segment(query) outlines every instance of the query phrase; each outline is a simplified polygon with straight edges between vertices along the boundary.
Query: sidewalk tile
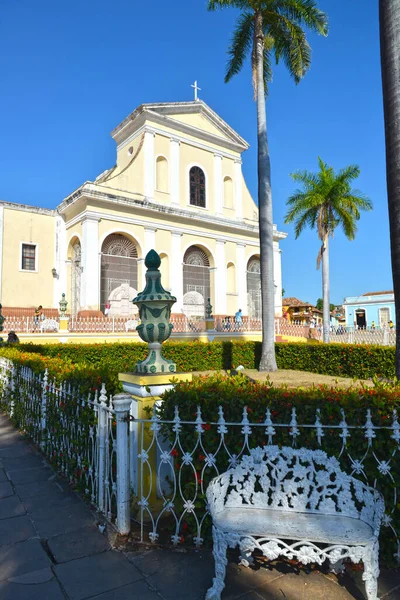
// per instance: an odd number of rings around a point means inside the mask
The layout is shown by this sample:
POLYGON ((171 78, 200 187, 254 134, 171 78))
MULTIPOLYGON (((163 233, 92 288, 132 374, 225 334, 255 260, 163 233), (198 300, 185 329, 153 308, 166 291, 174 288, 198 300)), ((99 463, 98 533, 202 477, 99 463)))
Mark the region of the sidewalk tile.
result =
POLYGON ((0 596, 1 600, 65 600, 65 597, 61 590, 57 581, 54 578, 53 580, 40 584, 26 585, 7 582, 0 583, 0 596))
POLYGON ((37 535, 28 516, 21 516, 0 521, 0 546, 3 546, 26 540, 37 535))
POLYGON ((9 458, 16 458, 30 456, 36 452, 33 447, 23 440, 19 440, 14 443, 10 443, 5 447, 0 447, 0 459, 9 458))
POLYGON ((81 529, 94 523, 94 516, 86 506, 82 503, 68 504, 56 510, 50 510, 47 517, 43 513, 40 518, 31 516, 35 526, 41 537, 46 539, 75 530, 81 529))
POLYGON ((140 580, 142 577, 139 571, 125 559, 123 555, 114 551, 110 551, 105 553, 90 557, 76 560, 53 567, 57 577, 61 582, 68 595, 71 600, 82 600, 128 584, 140 580))
POLYGON ((62 491, 55 485, 44 495, 34 496, 22 499, 22 502, 24 506, 33 519, 39 519, 46 518, 55 510, 68 505, 78 504, 82 504, 82 500, 78 495, 71 491, 62 491))
POLYGON ((39 570, 51 566, 51 560, 43 549, 38 539, 33 539, 11 545, 0 547, 0 581, 6 579, 24 574, 28 572, 39 570))
POLYGON ((5 483, 0 483, 0 499, 5 498, 14 494, 14 492, 10 482, 3 482, 5 483))
POLYGON ((54 475, 54 471, 48 467, 41 466, 39 467, 29 468, 10 471, 7 471, 9 477, 15 486, 23 484, 29 484, 29 483, 45 481, 54 475))
POLYGON ((160 600, 160 596, 154 591, 149 588, 145 581, 140 581, 130 584, 96 596, 89 600, 160 600))
POLYGON ((91 525, 75 531, 59 535, 48 540, 49 547, 57 563, 62 563, 88 556, 101 553, 110 549, 109 543, 105 535, 101 534, 97 527, 91 525))
POLYGON ((16 495, 13 495, 0 500, 0 520, 13 517, 24 515, 26 512, 25 508, 16 495))
POLYGON ((16 485, 15 488, 16 494, 20 496, 21 499, 29 498, 35 496, 45 495, 54 490, 58 488, 54 481, 38 481, 40 482, 26 483, 28 484, 16 485))
POLYGON ((6 473, 4 469, 0 469, 0 483, 6 482, 9 481, 7 477, 6 473))
POLYGON ((33 452, 21 457, 1 458, 3 466, 8 472, 12 472, 17 470, 38 467, 48 466, 43 456, 38 453, 33 452))

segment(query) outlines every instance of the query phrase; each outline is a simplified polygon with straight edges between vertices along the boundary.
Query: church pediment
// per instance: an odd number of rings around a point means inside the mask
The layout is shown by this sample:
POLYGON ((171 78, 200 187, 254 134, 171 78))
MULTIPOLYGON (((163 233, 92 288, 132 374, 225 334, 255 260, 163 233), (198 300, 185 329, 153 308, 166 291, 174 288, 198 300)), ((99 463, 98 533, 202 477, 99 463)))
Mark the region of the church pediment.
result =
POLYGON ((162 103, 144 104, 139 107, 114 129, 111 134, 119 146, 146 124, 161 125, 184 135, 189 135, 218 144, 241 153, 249 147, 247 142, 206 104, 201 100, 192 102, 162 103))

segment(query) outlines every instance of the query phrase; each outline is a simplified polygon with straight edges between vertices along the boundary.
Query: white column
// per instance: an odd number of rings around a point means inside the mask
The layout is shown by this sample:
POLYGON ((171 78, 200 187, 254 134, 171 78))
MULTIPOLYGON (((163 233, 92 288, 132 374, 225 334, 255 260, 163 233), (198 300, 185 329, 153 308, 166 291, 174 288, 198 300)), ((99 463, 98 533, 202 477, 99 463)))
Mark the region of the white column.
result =
POLYGON ((275 304, 275 317, 282 317, 282 280, 281 257, 281 250, 278 242, 274 242, 274 266, 275 304))
MULTIPOLYGON (((67 275, 66 270, 67 251, 66 236, 66 228, 64 220, 61 216, 55 216, 55 254, 54 267, 56 270, 57 274, 54 278, 54 295, 53 304, 55 308, 59 308, 59 303, 62 293, 67 293, 66 284, 67 275)), ((69 304, 69 309, 71 306, 71 298, 66 298, 69 304)))
POLYGON ((99 242, 98 227, 98 218, 86 217, 82 223, 82 264, 83 270, 81 284, 81 307, 90 310, 99 310, 99 255, 98 246, 99 242))
POLYGON ((2 278, 3 272, 2 268, 3 264, 3 241, 4 219, 4 207, 0 205, 0 303, 2 300, 2 278))
POLYGON ((155 243, 155 234, 157 229, 154 227, 149 227, 145 226, 144 229, 143 261, 142 266, 142 290, 145 286, 145 278, 146 268, 144 264, 144 260, 148 252, 152 249, 156 250, 155 243))
MULTIPOLYGON (((235 176, 235 214, 238 219, 243 219, 243 204, 242 183, 243 179, 242 170, 242 160, 237 158, 234 162, 235 176)), ((244 307, 241 308, 244 310, 244 307)))
POLYGON ((172 307, 172 313, 181 313, 183 306, 183 267, 182 244, 182 234, 177 232, 171 232, 171 260, 169 261, 170 267, 170 286, 172 295, 177 298, 177 302, 172 307))
POLYGON ((227 272, 225 256, 225 242, 222 240, 216 240, 215 263, 216 267, 214 283, 215 295, 215 305, 212 312, 217 315, 227 315, 227 272))
POLYGON ((151 131, 146 131, 144 139, 144 195, 149 198, 154 198, 155 176, 154 168, 155 164, 155 153, 154 146, 155 134, 151 131))
POLYGON ((222 155, 215 152, 214 157, 214 208, 216 215, 223 215, 223 192, 222 169, 222 155))
POLYGON ((170 183, 171 203, 174 205, 180 205, 180 187, 179 189, 180 181, 180 141, 175 138, 170 138, 170 183))
POLYGON ((245 256, 245 244, 238 243, 236 248, 237 266, 237 276, 238 298, 238 308, 241 308, 244 316, 248 316, 247 293, 247 268, 245 256))

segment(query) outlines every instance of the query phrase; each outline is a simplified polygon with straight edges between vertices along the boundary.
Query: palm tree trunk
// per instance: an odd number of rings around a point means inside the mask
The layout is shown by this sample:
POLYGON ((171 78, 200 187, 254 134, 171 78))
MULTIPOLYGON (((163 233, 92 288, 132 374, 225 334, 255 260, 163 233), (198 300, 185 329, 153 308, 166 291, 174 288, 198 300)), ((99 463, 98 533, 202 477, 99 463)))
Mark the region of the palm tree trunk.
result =
POLYGON ((396 377, 400 380, 400 82, 400 0, 380 0, 379 8, 382 80, 385 127, 386 151, 386 168, 391 247, 392 269, 395 303, 396 321, 396 377))
POLYGON ((264 40, 262 15, 260 11, 256 14, 255 29, 256 63, 258 147, 258 196, 259 218, 260 252, 262 324, 262 350, 259 371, 276 371, 277 367, 275 355, 275 295, 273 265, 273 224, 270 161, 267 134, 266 104, 265 95, 263 66, 264 56, 264 40))
POLYGON ((329 272, 329 251, 328 240, 328 235, 323 242, 322 257, 322 285, 323 307, 323 340, 326 344, 330 342, 330 295, 329 272))

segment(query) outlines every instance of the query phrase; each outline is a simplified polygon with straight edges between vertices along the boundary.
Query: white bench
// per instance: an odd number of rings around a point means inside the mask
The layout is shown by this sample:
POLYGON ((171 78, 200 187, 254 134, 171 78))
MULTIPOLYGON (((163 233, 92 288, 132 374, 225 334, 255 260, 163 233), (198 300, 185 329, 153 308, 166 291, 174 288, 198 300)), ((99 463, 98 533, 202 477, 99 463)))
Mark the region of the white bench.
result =
POLYGON ((126 332, 131 331, 131 330, 136 331, 136 327, 138 326, 138 320, 136 319, 130 319, 132 320, 128 320, 125 324, 125 328, 126 332))
POLYGON ((226 552, 228 547, 240 546, 243 564, 249 565, 253 549, 258 549, 271 561, 281 556, 298 560, 305 564, 312 563, 322 564, 327 558, 335 571, 341 567, 343 559, 349 559, 355 563, 364 562, 363 576, 368 600, 377 600, 377 579, 379 575, 379 552, 378 537, 384 510, 383 496, 376 490, 340 470, 339 461, 320 450, 296 449, 288 447, 268 446, 252 449, 249 456, 244 456, 238 465, 212 480, 206 492, 207 500, 213 523, 213 551, 216 575, 206 596, 206 600, 219 600, 223 589, 227 562, 226 552))
POLYGON ((59 323, 54 319, 44 319, 44 320, 40 322, 39 326, 41 332, 46 331, 54 331, 58 332, 59 330, 59 323))

